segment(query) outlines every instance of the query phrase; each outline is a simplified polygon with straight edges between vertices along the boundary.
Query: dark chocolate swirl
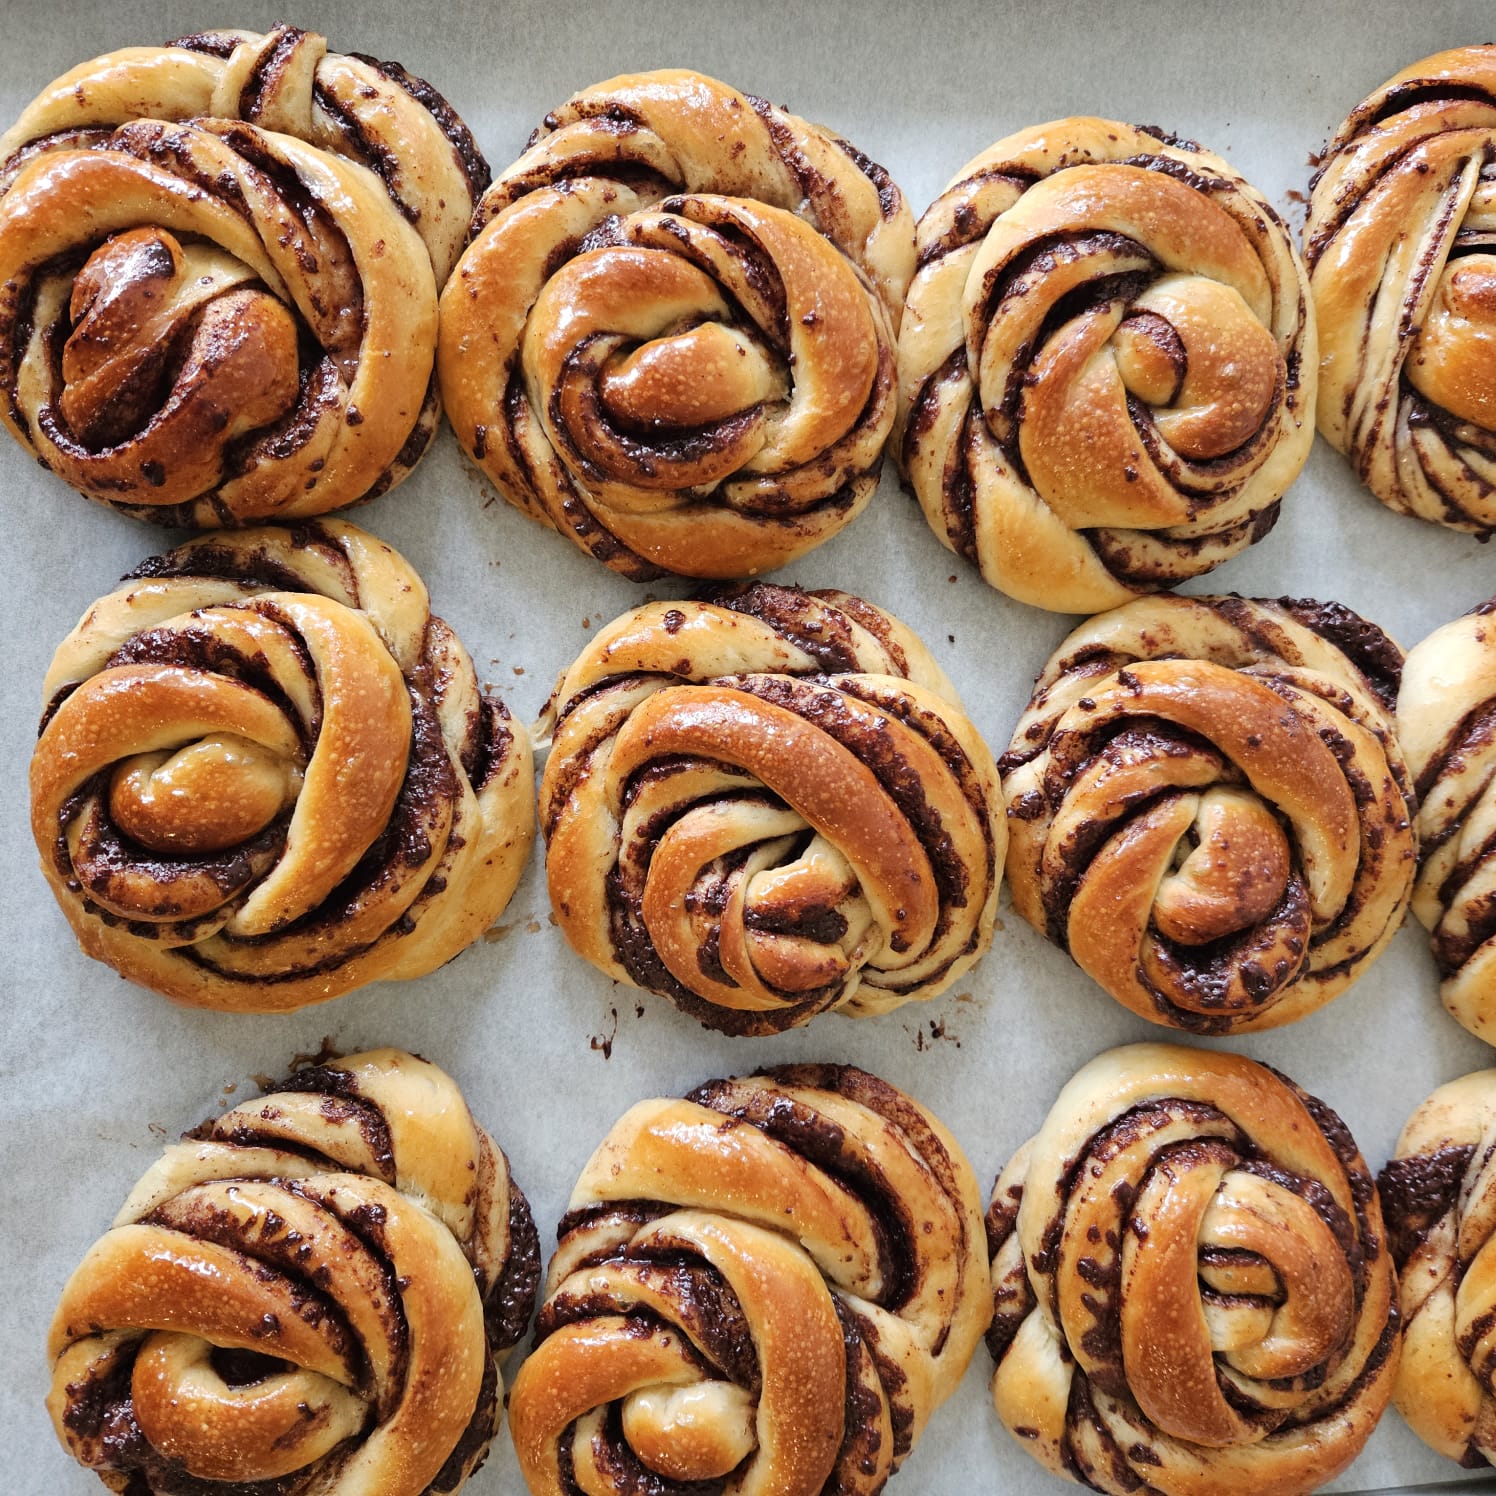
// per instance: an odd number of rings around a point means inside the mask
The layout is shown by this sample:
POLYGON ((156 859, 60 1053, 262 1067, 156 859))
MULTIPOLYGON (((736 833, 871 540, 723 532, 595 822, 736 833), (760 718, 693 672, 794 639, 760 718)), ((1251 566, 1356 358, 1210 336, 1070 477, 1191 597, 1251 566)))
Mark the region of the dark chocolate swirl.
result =
POLYGON ((1353 465, 1362 482, 1390 509, 1488 538, 1496 531, 1496 155, 1496 44, 1442 51, 1403 70, 1356 107, 1329 143, 1313 181, 1304 241, 1320 330, 1319 430, 1353 465))
POLYGON ((145 119, 79 142, 67 135, 22 160, 0 202, 0 420, 42 464, 84 495, 138 518, 197 529, 312 516, 373 497, 399 482, 426 451, 440 414, 433 371, 437 325, 436 284, 426 246, 371 172, 333 153, 251 124, 212 119, 184 124, 145 119))
POLYGON ((48 1406, 62 1444, 113 1489, 148 1496, 331 1496, 376 1491, 382 1496, 452 1496, 482 1459, 502 1417, 501 1362, 527 1328, 539 1275, 538 1242, 525 1197, 511 1181, 506 1157, 470 1113, 455 1083, 437 1067, 399 1050, 379 1050, 301 1070, 275 1092, 204 1123, 151 1167, 64 1289, 48 1345, 54 1368, 48 1406))
POLYGON ((526 151, 486 193, 475 219, 475 237, 442 297, 439 366, 444 401, 459 442, 510 503, 630 578, 751 576, 783 565, 830 537, 863 509, 876 487, 896 404, 894 331, 912 263, 912 215, 886 174, 834 135, 721 83, 692 73, 667 71, 617 78, 581 92, 548 117, 526 151))
POLYGON ((1495 598, 1432 633, 1409 652, 1398 699, 1398 734, 1419 799, 1420 870, 1413 897, 1413 912, 1430 933, 1445 1008, 1465 1027, 1489 1043, 1496 1039, 1496 602, 1495 598))
POLYGON ((430 614, 425 586, 397 552, 349 524, 331 522, 209 535, 149 561, 117 591, 93 605, 55 657, 45 686, 46 715, 31 767, 32 828, 47 880, 85 950, 134 980, 187 1004, 247 1011, 281 1011, 327 1000, 373 980, 424 975, 459 953, 499 916, 514 890, 533 838, 533 783, 528 738, 496 698, 481 694, 469 654, 444 622, 430 614))
POLYGON ((757 584, 699 601, 648 604, 602 628, 559 682, 538 728, 551 742, 539 798, 551 899, 572 948, 615 979, 662 993, 709 1026, 740 1034, 776 1033, 830 1009, 865 1016, 940 993, 982 955, 991 939, 1005 840, 995 768, 948 682, 915 635, 888 614, 849 595, 757 584))
POLYGON ((1111 1495, 1303 1496, 1333 1478, 1357 1456, 1388 1403, 1399 1361, 1398 1318, 1393 1272, 1373 1179, 1343 1123, 1330 1109, 1275 1072, 1237 1055, 1148 1043, 1115 1050, 1087 1064, 1062 1091, 1038 1135, 1022 1147, 998 1179, 988 1219, 996 1313, 988 1341, 997 1364, 992 1386, 998 1416, 1032 1456, 1052 1472, 1111 1495))
POLYGON ((1303 1017, 1338 995, 1380 954, 1400 926, 1410 898, 1416 858, 1412 788, 1392 726, 1402 652, 1379 629, 1337 604, 1160 595, 1102 614, 1072 633, 1049 660, 1001 763, 1010 824, 1008 875, 1015 908, 1123 1004, 1152 1022, 1214 1035, 1275 1027, 1303 1017))
POLYGON ((874 1496, 904 1461, 934 1410, 957 1386, 990 1316, 979 1203, 970 1165, 940 1123, 906 1094, 851 1067, 805 1065, 704 1085, 685 1100, 642 1101, 619 1121, 582 1173, 550 1267, 536 1344, 513 1385, 509 1414, 516 1452, 532 1496, 720 1496, 729 1491, 759 1491, 780 1496, 874 1496))
POLYGON ((906 302, 899 347, 900 419, 893 447, 937 537, 978 566, 986 581, 1022 601, 1061 612, 1090 613, 1203 574, 1265 535, 1313 443, 1315 340, 1303 265, 1281 220, 1265 199, 1219 157, 1190 142, 1102 119, 1074 117, 1020 131, 970 161, 919 221, 917 271, 906 302))
POLYGON ((1379 1181, 1390 1238, 1399 1266, 1404 1349, 1394 1395, 1399 1410, 1422 1440, 1435 1450, 1469 1468, 1496 1464, 1496 1359, 1490 1335, 1496 1303, 1496 1254, 1490 1246, 1496 1231, 1496 1070, 1483 1070, 1441 1086, 1413 1112, 1379 1181))
POLYGON ((392 205, 415 228, 429 252, 438 287, 445 282, 466 240, 472 211, 490 180, 489 169, 468 128, 441 93, 394 62, 330 51, 325 36, 282 24, 263 34, 231 28, 186 36, 167 45, 128 47, 82 63, 48 85, 0 140, 0 193, 36 156, 101 142, 117 127, 141 119, 182 122, 204 117, 241 121, 294 138, 365 167, 378 176, 392 205))

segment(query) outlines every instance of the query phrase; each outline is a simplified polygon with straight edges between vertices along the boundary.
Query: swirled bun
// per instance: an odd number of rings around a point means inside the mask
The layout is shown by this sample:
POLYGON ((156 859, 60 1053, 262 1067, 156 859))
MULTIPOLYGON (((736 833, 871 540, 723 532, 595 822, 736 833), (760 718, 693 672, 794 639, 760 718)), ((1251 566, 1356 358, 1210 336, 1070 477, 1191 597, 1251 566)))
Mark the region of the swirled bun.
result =
POLYGON ((273 1491, 279 1496, 451 1496, 481 1460, 503 1416, 501 1362, 528 1327, 539 1275, 538 1241, 525 1197, 511 1179, 507 1161, 444 1071, 412 1055, 386 1048, 300 1070, 272 1094, 222 1113, 165 1151, 66 1284, 48 1339, 53 1372, 48 1408, 62 1445, 115 1492, 155 1496, 210 1489, 225 1496, 273 1491))
POLYGON ((1496 1071, 1486 1069, 1441 1086, 1412 1114, 1379 1181, 1392 1249, 1400 1270, 1403 1357, 1393 1396, 1397 1407, 1420 1438, 1432 1448, 1470 1468, 1496 1463, 1496 1395, 1493 1391, 1493 1359, 1488 1330, 1490 1310, 1496 1295, 1496 1255, 1488 1248, 1496 1222, 1496 1071))
POLYGON ((1419 799, 1418 830, 1422 859, 1412 905, 1416 917, 1428 928, 1442 980, 1441 993, 1446 1008, 1463 1026, 1490 1043, 1496 1036, 1496 903, 1491 896, 1496 874, 1496 599, 1438 629, 1408 652, 1398 702, 1398 734, 1419 799))
POLYGON ((479 206, 476 235, 442 297, 439 369, 445 405, 460 444, 509 502, 627 577, 741 578, 784 565, 828 538, 862 510, 876 487, 896 404, 894 332, 912 265, 912 215, 888 175, 836 135, 714 80, 689 72, 667 71, 618 77, 582 91, 547 117, 523 156, 500 175, 479 206))
POLYGON ((138 518, 195 529, 307 518, 374 497, 400 482, 426 451, 440 415, 434 370, 438 292, 466 239, 470 211, 489 174, 466 128, 439 93, 393 64, 330 53, 322 36, 283 26, 268 34, 207 32, 167 47, 126 49, 79 66, 40 95, 0 143, 0 416, 16 441, 77 491, 138 518))
POLYGON ((1337 603, 1162 596, 1133 602, 1080 626, 1050 658, 1001 763, 1010 825, 1008 876, 1015 908, 1118 1000, 1151 1022, 1213 1035, 1271 1028, 1303 1018, 1339 994, 1380 954, 1400 926, 1410 897, 1417 858, 1411 785, 1392 725, 1402 654, 1383 632, 1337 603))
POLYGON ((895 618, 849 594, 756 584, 696 601, 645 604, 600 630, 559 682, 540 724, 551 744, 539 795, 550 895, 561 928, 574 949, 613 979, 664 994, 708 1026, 741 1035, 779 1032, 829 1010, 867 1016, 940 993, 978 960, 990 943, 1006 839, 997 776, 989 752, 922 643, 895 618))
POLYGON ((991 1387, 998 1416, 1024 1449, 1049 1470, 1115 1496, 1145 1490, 1167 1496, 1302 1496, 1333 1478, 1359 1454, 1390 1398, 1400 1353, 1394 1274, 1373 1179, 1341 1119, 1286 1078, 1239 1055, 1146 1043, 1118 1049, 1090 1061, 1062 1090, 1038 1135, 1023 1146, 999 1177, 988 1218, 996 1315, 987 1340, 997 1365, 991 1387))
POLYGON ((788 1496, 875 1496, 917 1443, 934 1409, 955 1389, 990 1318, 979 1198, 967 1159, 939 1122, 905 1093, 851 1066, 801 1065, 704 1085, 685 1100, 642 1101, 620 1119, 582 1173, 561 1226, 533 1349, 511 1389, 510 1420, 516 1453, 532 1496, 562 1496, 579 1488, 600 1496, 730 1489, 788 1496))
POLYGON ((918 270, 908 293, 899 341, 900 418, 893 448, 936 536, 977 565, 986 581, 1020 601, 1061 612, 1091 613, 1205 573, 1266 534, 1312 446, 1316 344, 1304 268, 1285 227, 1266 199, 1217 156, 1191 142, 1097 118, 1071 118, 1020 131, 970 161, 919 221, 918 270))
POLYGON ((323 1001, 375 980, 425 975, 460 952, 500 915, 515 888, 533 838, 533 783, 528 736, 496 698, 481 694, 469 655, 447 625, 430 613, 425 586, 401 555, 353 525, 331 521, 206 536, 147 562, 118 590, 93 605, 55 655, 45 686, 46 715, 30 768, 32 828, 46 878, 85 951, 131 979, 186 1004, 243 1011, 281 1011, 323 1001))
POLYGON ((243 121, 299 140, 377 173, 392 204, 415 228, 427 248, 438 286, 444 283, 467 239, 472 212, 492 176, 465 123, 438 90, 393 62, 331 51, 325 36, 293 26, 279 25, 264 34, 230 28, 201 32, 162 46, 131 46, 82 63, 50 84, 0 139, 0 193, 37 155, 100 143, 117 127, 142 119, 181 122, 204 117, 243 121))
POLYGON ((1360 480, 1390 509, 1487 538, 1496 532, 1496 261, 1491 245, 1493 206, 1488 164, 1496 134, 1496 44, 1458 48, 1428 57, 1396 75, 1353 110, 1327 147, 1312 185, 1304 245, 1321 330, 1318 430, 1349 459, 1360 480))

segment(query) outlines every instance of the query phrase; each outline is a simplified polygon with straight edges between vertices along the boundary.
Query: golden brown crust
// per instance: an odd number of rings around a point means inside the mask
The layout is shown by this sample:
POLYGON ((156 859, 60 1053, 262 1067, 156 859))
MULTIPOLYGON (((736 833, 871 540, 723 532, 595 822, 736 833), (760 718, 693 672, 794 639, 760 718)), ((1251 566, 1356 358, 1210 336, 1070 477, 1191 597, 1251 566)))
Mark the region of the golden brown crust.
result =
POLYGON ((618 77, 583 91, 553 113, 485 196, 474 221, 478 232, 442 297, 439 369, 444 400, 458 440, 509 502, 627 576, 743 577, 784 565, 829 537, 861 511, 875 488, 895 409, 894 327, 912 265, 912 217, 885 173, 831 133, 697 73, 666 71, 618 77))
POLYGON ((1379 1181, 1389 1232, 1400 1271, 1403 1356, 1393 1395, 1397 1408, 1429 1447, 1467 1466, 1496 1463, 1496 1399, 1489 1328, 1491 1309, 1496 1297, 1496 1256, 1490 1248, 1496 1207, 1496 1071, 1484 1070, 1439 1087, 1411 1116, 1379 1181))
POLYGON ((171 124, 147 119, 85 143, 44 150, 21 163, 0 203, 0 412, 10 433, 46 467, 86 496, 139 518, 197 529, 317 515, 373 496, 398 483, 427 449, 439 414, 433 371, 437 321, 436 286, 426 248, 371 171, 291 137, 229 120, 171 124))
POLYGON ((893 448, 937 536, 979 567, 986 581, 1022 601, 1058 611, 1089 613, 1207 572, 1266 533, 1313 440, 1315 335, 1303 266, 1282 222, 1266 200, 1218 157, 1194 144, 1106 120, 1075 117, 1020 131, 970 161, 919 221, 917 270, 905 306, 899 346, 900 413, 893 448))
POLYGON ((1322 337, 1317 426, 1329 442, 1349 458, 1362 482, 1390 509, 1486 537, 1496 530, 1496 258, 1489 250, 1496 210, 1488 163, 1496 133, 1496 46, 1483 44, 1437 53, 1402 71, 1355 108, 1329 143, 1312 186, 1305 245, 1322 337))
POLYGON ((966 1157, 937 1120, 901 1091, 850 1067, 804 1065, 704 1085, 685 1101, 643 1101, 622 1117, 582 1173, 562 1226, 532 1353, 515 1380, 510 1407, 515 1449, 532 1496, 648 1491, 664 1496, 725 1489, 776 1496, 875 1496, 915 1444, 932 1412, 955 1388, 989 1319, 979 1200, 966 1157))
POLYGON ((1008 876, 1015 908, 1122 1003, 1155 1023, 1207 1033, 1245 1032, 1293 1022, 1337 996, 1377 957, 1400 925, 1410 897, 1416 857, 1412 789, 1391 721, 1402 653, 1382 632, 1337 604, 1160 595, 1105 613, 1073 632, 1047 664, 1001 764, 1010 825, 1008 876))
POLYGON ((1240 1056, 1148 1043, 1115 1050, 1087 1064, 1062 1091, 1039 1134, 1023 1146, 998 1179, 988 1219, 996 1313, 988 1341, 998 1365, 991 1385, 998 1415, 1029 1452, 1052 1472, 1119 1496, 1143 1489, 1165 1496, 1299 1496, 1331 1479, 1357 1456, 1387 1404, 1399 1361, 1393 1269, 1372 1177, 1339 1117, 1277 1073, 1240 1056))
POLYGON ((991 756, 924 647, 899 621, 848 595, 756 584, 706 600, 646 604, 603 628, 559 682, 539 728, 552 743, 539 795, 550 891, 559 924, 574 949, 613 978, 662 993, 708 1026, 734 1033, 776 1033, 832 1009, 864 1016, 940 993, 980 957, 991 939, 1006 834, 991 756))
POLYGON ((528 736, 497 699, 480 694, 469 656, 444 622, 429 613, 424 585, 399 554, 350 524, 327 522, 207 536, 147 562, 122 588, 94 605, 56 654, 43 695, 48 708, 31 768, 32 827, 45 875, 86 952, 183 1004, 247 1011, 283 1011, 326 1000, 374 980, 424 975, 462 951, 499 916, 515 888, 533 837, 533 784, 528 736))
POLYGON ((429 253, 438 286, 444 283, 466 241, 472 211, 489 182, 489 169, 465 124, 438 91, 395 63, 330 51, 325 36, 283 24, 263 34, 242 30, 216 30, 185 37, 167 45, 124 48, 81 64, 48 85, 0 140, 0 193, 28 161, 48 152, 84 146, 137 119, 180 122, 206 117, 245 121, 358 163, 378 175, 394 208, 415 227, 429 253))
POLYGON ((54 1370, 48 1407, 63 1446, 115 1490, 180 1491, 184 1474, 230 1496, 273 1485, 277 1496, 379 1491, 382 1496, 450 1496, 480 1462, 503 1414, 499 1365, 527 1326, 539 1272, 538 1245, 523 1194, 511 1181, 503 1152, 474 1120, 454 1082, 435 1066, 401 1051, 379 1050, 301 1070, 275 1093, 231 1109, 167 1149, 68 1282, 53 1322, 48 1351, 54 1370))
POLYGON ((1419 799, 1418 828, 1421 862, 1412 908, 1429 931, 1442 978, 1441 995, 1448 1011, 1466 1028, 1489 1042, 1496 1037, 1496 907, 1491 887, 1496 879, 1496 604, 1493 600, 1437 630, 1409 651, 1398 700, 1398 734, 1419 799))

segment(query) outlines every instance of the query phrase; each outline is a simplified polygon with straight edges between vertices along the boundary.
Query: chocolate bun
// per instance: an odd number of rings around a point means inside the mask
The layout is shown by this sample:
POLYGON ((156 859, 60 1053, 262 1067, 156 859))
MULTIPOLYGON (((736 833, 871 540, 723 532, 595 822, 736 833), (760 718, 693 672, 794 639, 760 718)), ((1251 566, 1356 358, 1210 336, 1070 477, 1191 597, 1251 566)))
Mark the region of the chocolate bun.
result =
POLYGON ((888 175, 838 136, 714 80, 684 71, 623 76, 582 91, 547 117, 522 157, 500 175, 478 208, 475 237, 442 297, 439 366, 443 398, 460 444, 509 502, 627 577, 741 578, 785 565, 842 529, 867 503, 876 487, 896 405, 894 332, 912 264, 912 215, 888 175))
POLYGON ((1400 926, 1411 894, 1416 858, 1411 785, 1392 726, 1402 653, 1383 632, 1340 605, 1290 600, 1162 596, 1132 602, 1075 629, 1046 665, 1000 765, 1010 818, 1008 877, 1015 908, 1118 1000, 1151 1022, 1213 1035, 1271 1028, 1302 1018, 1338 995, 1380 954, 1400 926))
POLYGON ((1421 862, 1412 904, 1413 912, 1430 932, 1445 1008, 1465 1027, 1489 1043, 1496 1037, 1496 905, 1491 888, 1496 875, 1496 599, 1433 632, 1408 653, 1398 700, 1398 733, 1419 800, 1418 828, 1421 862))
POLYGON ((738 1034, 765 1034, 806 1023, 818 1013, 876 1014, 943 991, 978 960, 991 940, 1006 837, 995 770, 987 749, 922 643, 896 619, 849 594, 756 584, 699 600, 645 604, 601 629, 558 683, 538 729, 550 740, 539 800, 550 894, 560 927, 575 950, 615 980, 663 993, 707 1026, 738 1034))
POLYGON ((1470 1469, 1496 1463, 1496 1367, 1489 1335, 1491 1306, 1496 1294, 1496 1253, 1489 1247, 1496 1224, 1496 1071, 1486 1069, 1441 1086, 1412 1114, 1379 1181, 1391 1246, 1400 1272, 1403 1356, 1393 1395, 1398 1409, 1425 1444, 1470 1469))
POLYGON ((505 1155, 472 1117, 455 1083, 433 1064, 386 1048, 302 1069, 271 1094, 232 1108, 165 1150, 65 1286, 48 1341, 53 1370, 48 1406, 61 1443, 112 1490, 134 1496, 311 1496, 451 1496, 481 1462, 503 1416, 500 1364, 528 1327, 539 1275, 538 1241, 525 1197, 512 1181, 505 1155))
POLYGON ((799 1064, 749 1078, 708 1082, 685 1100, 642 1101, 620 1119, 582 1173, 561 1226, 532 1351, 514 1381, 509 1408, 514 1447, 531 1495, 701 1496, 731 1490, 789 1496, 875 1496, 917 1443, 934 1409, 955 1389, 990 1318, 979 1199, 966 1157, 937 1120, 895 1087, 851 1067, 799 1064))
POLYGON ((1217 156, 1191 142, 1105 120, 1075 117, 1020 131, 970 161, 919 221, 917 270, 906 301, 899 346, 900 418, 893 449, 938 538, 978 566, 985 580, 1020 601, 1061 612, 1090 613, 1206 573, 1268 532, 1312 445, 1316 346, 1304 268, 1286 229, 1266 199, 1217 156))
POLYGON ((440 415, 434 371, 438 292, 465 241, 471 209, 489 174, 465 126, 439 94, 395 65, 330 53, 322 36, 283 26, 268 34, 207 32, 167 47, 125 49, 77 67, 41 94, 0 141, 0 419, 32 456, 82 494, 138 518, 195 529, 307 518, 371 498, 399 483, 428 448, 440 415))
POLYGON ((463 950, 500 915, 516 885, 533 839, 533 782, 528 737, 496 698, 481 694, 469 655, 447 625, 429 612, 425 587, 401 555, 351 524, 331 522, 208 535, 147 562, 116 591, 92 606, 55 656, 45 687, 46 712, 31 767, 32 828, 46 878, 85 951, 133 980, 186 1004, 242 1011, 283 1011, 332 998, 371 981, 425 975, 463 950))
POLYGON ((1489 538, 1496 530, 1496 361, 1490 352, 1496 332, 1496 253, 1492 249, 1492 193, 1489 163, 1496 136, 1496 45, 1462 47, 1428 57, 1394 76, 1352 111, 1326 149, 1312 185, 1304 244, 1320 326, 1319 429, 1381 502, 1393 510, 1489 538))
POLYGON ((467 240, 471 214, 492 175, 467 126, 440 92, 393 61, 331 51, 325 36, 293 26, 282 24, 263 34, 237 29, 206 30, 162 46, 131 46, 82 63, 48 85, 0 140, 0 193, 38 155, 101 143, 118 127, 143 118, 178 123, 205 117, 242 121, 301 141, 365 167, 379 176, 389 200, 425 243, 438 286, 445 282, 467 240))
POLYGON ((998 1179, 988 1219, 996 1310, 987 1341, 997 1364, 991 1387, 998 1416, 1027 1452, 1048 1469, 1113 1496, 1145 1491, 1165 1496, 1302 1496, 1333 1478, 1359 1454, 1391 1396, 1399 1349, 1394 1274, 1373 1179, 1336 1113, 1276 1072, 1237 1055, 1146 1043, 1111 1051, 1086 1064, 1062 1090, 1038 1135, 1020 1149, 998 1179))

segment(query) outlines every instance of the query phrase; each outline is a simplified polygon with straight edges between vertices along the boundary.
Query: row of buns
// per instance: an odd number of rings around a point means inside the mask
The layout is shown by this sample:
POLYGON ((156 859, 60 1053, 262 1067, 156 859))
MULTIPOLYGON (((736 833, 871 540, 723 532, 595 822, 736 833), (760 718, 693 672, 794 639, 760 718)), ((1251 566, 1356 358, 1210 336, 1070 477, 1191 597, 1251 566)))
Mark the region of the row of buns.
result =
POLYGON ((401 555, 345 521, 211 533, 148 561, 87 612, 53 659, 31 774, 32 829, 47 879, 87 953, 180 1003, 242 1011, 289 1011, 380 979, 426 975, 469 945, 503 913, 528 859, 538 813, 554 920, 576 952, 614 980, 665 995, 708 1026, 739 1035, 780 1032, 828 1011, 869 1016, 945 991, 989 949, 1004 868, 1015 908, 1118 1000, 1149 1021, 1206 1035, 1264 1029, 1302 1018, 1345 990, 1387 946, 1410 906, 1431 932, 1449 1011, 1481 1037, 1496 1026, 1496 636, 1489 603, 1403 652, 1375 625, 1336 603, 1159 594, 1098 615, 1062 641, 997 761, 919 637, 877 605, 843 592, 751 583, 640 605, 600 628, 560 678, 532 733, 548 752, 536 797, 530 732, 479 684, 471 660, 401 555))
POLYGON ((986 1335, 997 1415, 1043 1467, 1105 1493, 1303 1496, 1352 1463, 1392 1398, 1425 1443, 1466 1465, 1495 1457, 1491 1314, 1496 1285, 1496 1070, 1444 1085, 1415 1112, 1378 1184, 1335 1111, 1274 1070, 1232 1054, 1146 1043, 1105 1053, 1083 1067, 999 1176, 984 1220, 972 1165, 938 1118, 894 1086, 847 1065, 802 1064, 702 1085, 683 1099, 642 1100, 617 1121, 581 1173, 560 1226, 531 1350, 506 1397, 499 1367, 529 1328, 541 1271, 537 1230, 505 1157, 442 1070, 396 1049, 319 1060, 167 1146, 66 1285, 51 1329, 51 1413, 64 1446, 117 1491, 450 1496, 483 1460, 507 1405, 515 1454, 532 1496, 693 1496, 730 1491, 779 1496, 874 1496, 907 1459, 986 1335))
POLYGON ((966 164, 918 222, 889 174, 837 134, 715 80, 680 71, 628 75, 583 90, 546 117, 519 158, 495 178, 453 107, 397 65, 329 52, 324 38, 286 25, 264 35, 222 30, 95 58, 44 89, 0 143, 0 418, 32 455, 84 494, 142 518, 201 528, 313 517, 388 490, 433 440, 443 405, 462 448, 511 503, 627 577, 745 578, 791 563, 845 525, 871 500, 887 449, 943 542, 1014 598, 1059 611, 1092 613, 1205 573, 1268 532, 1319 428, 1391 508, 1488 537, 1496 526, 1496 393, 1485 354, 1496 297, 1484 160, 1496 123, 1496 48, 1443 52, 1400 73, 1350 114, 1320 161, 1301 252, 1270 203, 1217 156, 1190 141, 1094 118, 1071 118, 1012 134, 966 164))

